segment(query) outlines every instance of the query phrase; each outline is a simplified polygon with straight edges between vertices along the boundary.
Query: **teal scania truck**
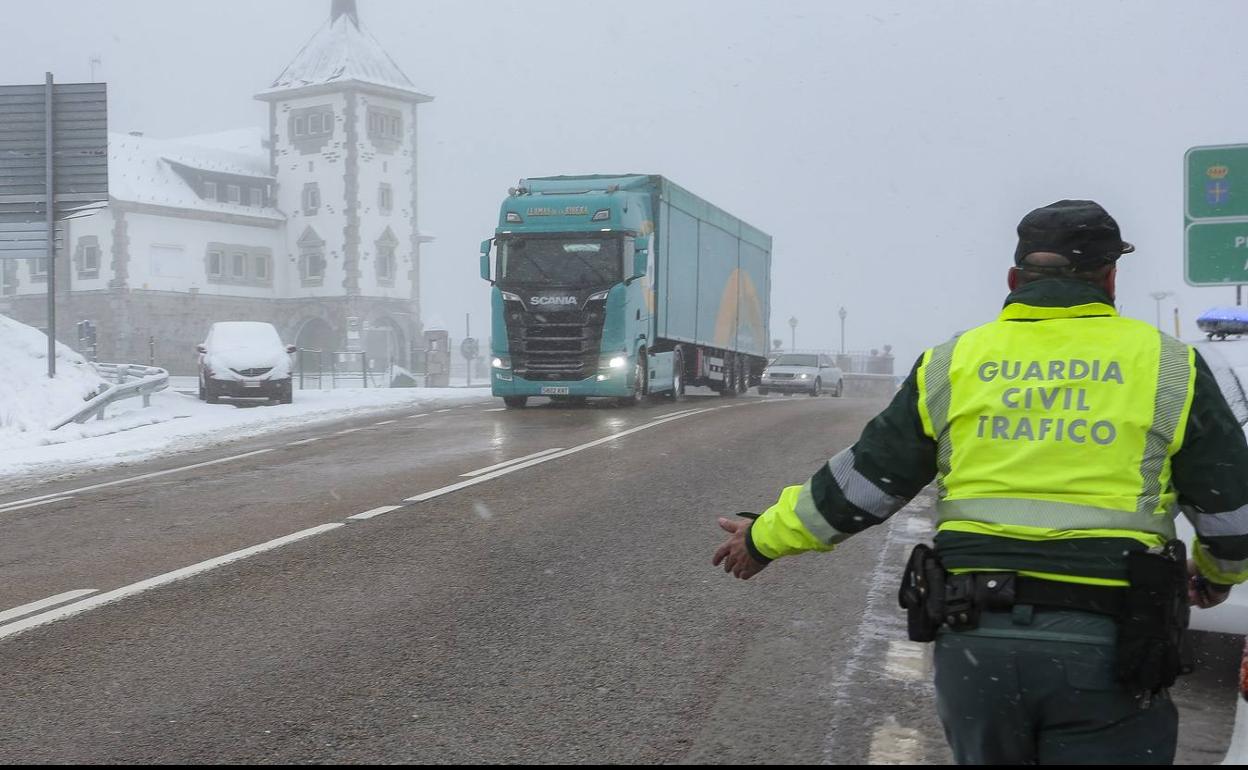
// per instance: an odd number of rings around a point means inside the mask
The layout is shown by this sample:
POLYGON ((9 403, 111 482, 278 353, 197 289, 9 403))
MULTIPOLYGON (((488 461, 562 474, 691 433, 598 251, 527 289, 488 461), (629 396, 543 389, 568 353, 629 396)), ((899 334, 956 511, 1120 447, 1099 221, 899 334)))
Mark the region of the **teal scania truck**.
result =
POLYGON ((513 409, 524 407, 530 397, 546 396, 558 400, 609 397, 630 405, 653 393, 679 400, 688 385, 707 386, 728 397, 745 391, 759 381, 769 347, 771 237, 658 175, 530 177, 511 190, 502 205, 494 238, 481 243, 480 275, 492 284, 491 391, 513 409))

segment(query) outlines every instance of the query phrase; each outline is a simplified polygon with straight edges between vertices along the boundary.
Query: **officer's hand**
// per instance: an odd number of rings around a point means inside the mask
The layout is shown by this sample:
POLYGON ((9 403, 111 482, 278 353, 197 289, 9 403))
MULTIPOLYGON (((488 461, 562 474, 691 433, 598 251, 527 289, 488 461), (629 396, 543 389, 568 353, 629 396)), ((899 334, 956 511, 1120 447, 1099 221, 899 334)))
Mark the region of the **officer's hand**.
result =
POLYGON ((755 560, 751 555, 746 545, 746 538, 751 522, 747 520, 736 520, 721 516, 717 521, 721 528, 730 534, 729 539, 716 550, 712 564, 717 567, 722 561, 724 570, 743 580, 747 580, 762 570, 766 565, 755 560))
POLYGON ((1188 592, 1189 604, 1204 609, 1214 607, 1226 600, 1230 596, 1231 586, 1213 583, 1198 572, 1193 561, 1189 561, 1189 570, 1190 576, 1188 586, 1188 592))

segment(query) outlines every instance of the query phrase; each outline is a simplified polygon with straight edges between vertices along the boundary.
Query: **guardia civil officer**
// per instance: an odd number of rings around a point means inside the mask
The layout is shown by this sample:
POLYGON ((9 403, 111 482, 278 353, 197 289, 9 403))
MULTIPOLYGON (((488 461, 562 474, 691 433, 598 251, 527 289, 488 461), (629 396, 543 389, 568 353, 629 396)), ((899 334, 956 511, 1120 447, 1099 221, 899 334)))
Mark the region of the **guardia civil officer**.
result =
POLYGON ((954 756, 959 763, 1173 763, 1178 715, 1166 689, 1184 668, 1181 641, 1189 604, 1212 607, 1248 577, 1248 445, 1209 368, 1194 349, 1139 321, 1120 317, 1113 304, 1117 260, 1133 250, 1110 215, 1093 201, 1065 200, 1032 211, 1020 221, 1008 297, 998 318, 923 353, 893 402, 867 425, 857 443, 828 460, 804 485, 784 488, 777 503, 755 520, 720 518, 730 537, 715 553, 713 563, 746 580, 778 558, 808 551, 827 551, 868 526, 884 522, 934 479, 938 496, 935 547, 917 546, 904 572, 899 601, 906 607, 911 639, 934 642, 936 705, 954 756), (1182 509, 1198 533, 1189 558, 1175 536, 1173 519, 1182 509))

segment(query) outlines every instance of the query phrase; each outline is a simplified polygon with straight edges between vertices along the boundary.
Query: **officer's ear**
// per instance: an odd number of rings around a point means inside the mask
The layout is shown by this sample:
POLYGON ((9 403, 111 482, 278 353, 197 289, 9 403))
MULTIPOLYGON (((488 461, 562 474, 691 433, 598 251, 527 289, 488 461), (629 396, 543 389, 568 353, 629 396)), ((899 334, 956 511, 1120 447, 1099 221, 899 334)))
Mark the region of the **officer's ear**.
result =
POLYGON ((1102 286, 1111 299, 1116 298, 1116 276, 1117 268, 1115 264, 1107 271, 1103 279, 1102 286))
POLYGON ((1018 288, 1019 278, 1021 271, 1016 265, 1009 268, 1007 275, 1007 284, 1010 291, 1013 292, 1018 288))

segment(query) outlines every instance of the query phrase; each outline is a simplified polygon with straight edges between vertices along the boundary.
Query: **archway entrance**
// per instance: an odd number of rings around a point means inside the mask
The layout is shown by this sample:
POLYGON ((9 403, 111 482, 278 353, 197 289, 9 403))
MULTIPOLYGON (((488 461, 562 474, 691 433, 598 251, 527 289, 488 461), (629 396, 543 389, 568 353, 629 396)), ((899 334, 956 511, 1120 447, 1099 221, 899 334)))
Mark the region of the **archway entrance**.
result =
POLYGON ((406 336, 398 324, 388 317, 383 317, 372 322, 365 330, 365 351, 368 357, 370 371, 387 371, 393 366, 409 368, 409 357, 406 336))

